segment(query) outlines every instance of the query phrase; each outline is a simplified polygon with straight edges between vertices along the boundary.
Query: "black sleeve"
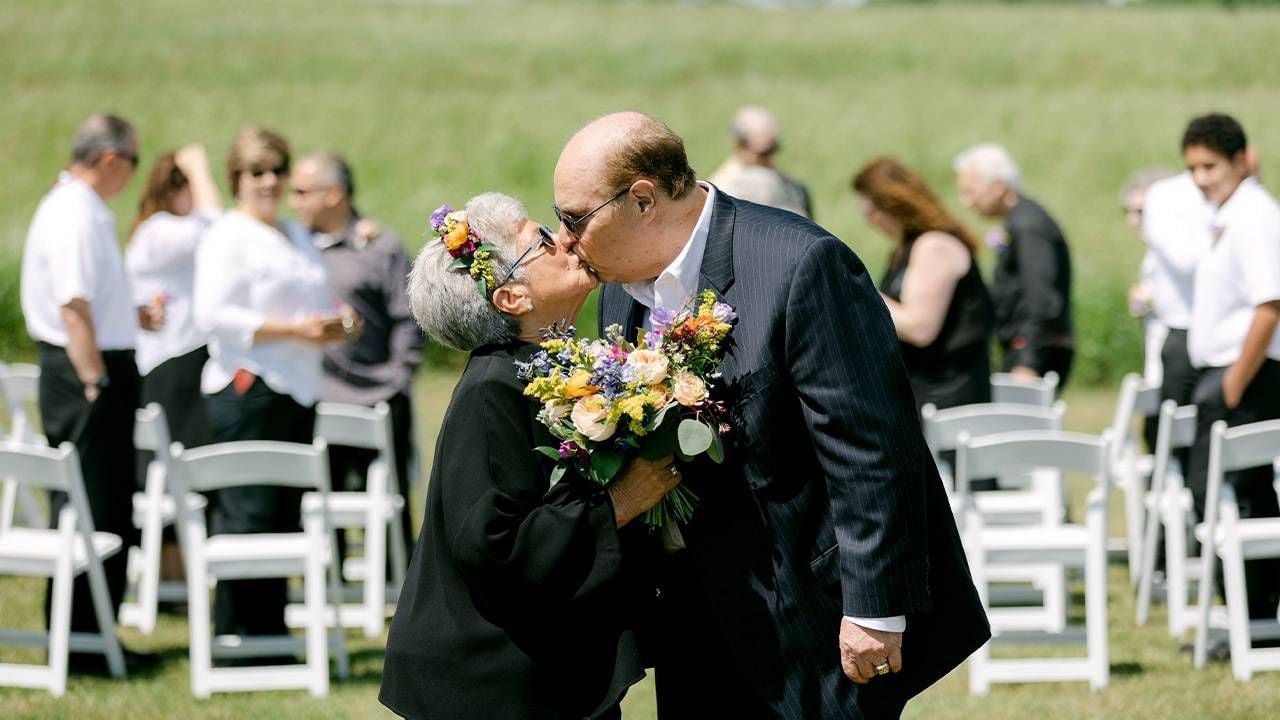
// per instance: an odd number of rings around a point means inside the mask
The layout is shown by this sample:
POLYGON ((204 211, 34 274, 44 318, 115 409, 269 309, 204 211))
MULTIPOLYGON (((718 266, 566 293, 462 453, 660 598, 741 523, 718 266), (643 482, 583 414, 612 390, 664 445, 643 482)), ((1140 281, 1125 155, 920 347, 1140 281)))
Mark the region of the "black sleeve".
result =
POLYGON ((875 619, 924 611, 930 607, 927 554, 928 545, 924 494, 926 452, 892 322, 861 261, 838 239, 829 236, 811 247, 801 261, 790 289, 786 313, 786 354, 788 370, 798 394, 807 428, 827 483, 832 519, 838 541, 844 614, 875 619))
POLYGON ((450 539, 450 551, 478 603, 501 614, 520 614, 531 609, 589 599, 598 591, 610 586, 620 572, 621 555, 613 508, 603 487, 569 474, 555 486, 549 487, 549 464, 534 452, 533 418, 529 403, 513 383, 489 382, 475 387, 455 403, 457 430, 449 436, 466 440, 451 451, 439 480, 450 485, 443 488, 446 536, 450 539))
POLYGON ((1025 339, 1025 346, 1017 351, 1015 364, 1032 368, 1041 371, 1045 361, 1045 352, 1053 345, 1054 323, 1064 312, 1067 300, 1056 285, 1060 267, 1055 245, 1057 234, 1054 229, 1039 221, 1024 221, 1011 225, 1010 230, 1016 244, 1017 262, 1017 276, 1021 289, 1021 306, 1016 314, 1018 322, 1015 334, 1025 339))

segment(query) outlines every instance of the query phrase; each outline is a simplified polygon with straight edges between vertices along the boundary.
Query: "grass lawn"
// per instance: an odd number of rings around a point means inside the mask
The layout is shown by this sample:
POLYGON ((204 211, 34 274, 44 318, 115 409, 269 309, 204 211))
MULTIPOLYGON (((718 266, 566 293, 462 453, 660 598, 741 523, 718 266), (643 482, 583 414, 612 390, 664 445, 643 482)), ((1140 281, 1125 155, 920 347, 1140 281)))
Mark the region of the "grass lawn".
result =
MULTIPOLYGON (((987 698, 969 698, 963 667, 910 704, 907 718, 1026 718, 1030 717, 1167 718, 1177 717, 1266 718, 1280 705, 1280 676, 1263 673, 1246 685, 1231 680, 1228 665, 1213 665, 1201 673, 1192 670, 1188 656, 1177 654, 1177 643, 1165 635, 1163 607, 1155 607, 1149 626, 1137 629, 1133 623, 1133 600, 1123 567, 1115 564, 1111 571, 1110 601, 1112 685, 1105 692, 1091 693, 1083 683, 995 687, 987 698)), ((186 621, 162 614, 156 633, 147 638, 130 629, 121 633, 128 647, 160 653, 164 662, 151 673, 123 682, 72 676, 66 696, 58 700, 37 691, 0 688, 0 718, 126 717, 130 720, 146 720, 175 717, 226 718, 350 718, 391 717, 376 701, 382 658, 380 641, 351 640, 354 679, 333 685, 330 697, 318 701, 301 692, 215 695, 211 701, 196 701, 190 696, 186 621)), ((418 442, 424 456, 429 460, 438 426, 457 374, 453 372, 422 373, 417 392, 418 442)), ((0 616, 5 626, 41 627, 43 583, 22 579, 0 578, 0 616)), ((1069 428, 1094 433, 1109 423, 1113 400, 1109 391, 1067 391, 1069 428)), ((631 691, 624 706, 627 720, 654 718, 652 682, 648 680, 631 691)), ((2 648, 0 661, 41 661, 42 653, 2 648)), ((1075 484, 1070 491, 1072 518, 1078 518, 1085 487, 1075 484)), ((1113 520, 1119 521, 1118 503, 1112 503, 1113 520)), ((412 502, 420 509, 424 500, 420 495, 412 502)))

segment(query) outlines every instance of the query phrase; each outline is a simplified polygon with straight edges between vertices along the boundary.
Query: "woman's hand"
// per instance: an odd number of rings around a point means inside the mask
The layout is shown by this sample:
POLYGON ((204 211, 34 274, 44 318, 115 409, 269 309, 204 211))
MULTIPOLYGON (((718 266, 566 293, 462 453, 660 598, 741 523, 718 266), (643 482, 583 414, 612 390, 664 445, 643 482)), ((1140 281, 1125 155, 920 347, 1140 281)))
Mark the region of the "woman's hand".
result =
POLYGON ((622 527, 660 502, 671 489, 678 485, 682 478, 680 473, 674 466, 674 460, 670 455, 656 462, 652 462, 639 458, 632 460, 624 470, 620 478, 607 488, 614 507, 617 527, 622 527))
POLYGON ((309 315, 294 323, 294 334, 297 339, 319 345, 323 345, 344 340, 347 336, 342 316, 309 315))

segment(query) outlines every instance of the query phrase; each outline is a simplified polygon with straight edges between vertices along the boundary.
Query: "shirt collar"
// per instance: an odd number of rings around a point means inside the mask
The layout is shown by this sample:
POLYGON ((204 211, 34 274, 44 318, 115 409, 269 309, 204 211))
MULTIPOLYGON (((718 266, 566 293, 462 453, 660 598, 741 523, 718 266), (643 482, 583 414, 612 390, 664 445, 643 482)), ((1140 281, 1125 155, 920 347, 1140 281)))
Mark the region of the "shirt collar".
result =
POLYGON ((1237 187, 1229 198, 1220 206, 1215 209, 1211 225, 1211 230, 1216 242, 1226 230, 1233 217, 1241 212, 1248 212, 1254 190, 1258 183, 1257 179, 1251 176, 1245 178, 1237 187))
POLYGON ((113 220, 113 216, 105 202, 99 194, 85 181, 65 169, 59 172, 55 187, 60 187, 66 185, 72 186, 89 198, 91 203, 94 215, 100 220, 113 220))
POLYGON ((711 218, 717 191, 710 183, 699 181, 698 185, 707 191, 705 203, 689 239, 676 257, 655 279, 637 283, 624 283, 623 287, 635 300, 651 310, 661 303, 666 309, 679 310, 697 290, 701 267, 710 230, 711 218))
POLYGON ((344 228, 335 233, 312 232, 312 241, 316 248, 323 251, 345 244, 360 250, 364 246, 355 242, 355 226, 359 220, 358 216, 353 215, 344 228))

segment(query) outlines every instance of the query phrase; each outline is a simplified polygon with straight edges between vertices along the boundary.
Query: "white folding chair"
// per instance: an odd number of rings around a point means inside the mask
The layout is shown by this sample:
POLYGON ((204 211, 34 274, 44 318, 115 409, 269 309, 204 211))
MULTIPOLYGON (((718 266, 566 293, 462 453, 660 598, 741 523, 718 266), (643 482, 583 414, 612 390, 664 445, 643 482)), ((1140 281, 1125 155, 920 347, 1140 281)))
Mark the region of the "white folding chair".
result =
MULTIPOLYGON (((1085 577, 1085 657, 1063 658, 992 659, 988 642, 971 656, 969 670, 970 693, 985 696, 993 683, 1086 680, 1094 690, 1105 687, 1109 681, 1106 591, 1106 554, 1109 432, 1102 437, 1073 433, 1046 431, 1022 431, 962 440, 958 453, 958 481, 995 474, 1012 467, 1051 467, 1063 472, 1092 476, 1097 483, 1087 496, 1084 525, 988 527, 974 504, 966 500, 963 534, 975 584, 985 606, 989 607, 990 570, 1002 564, 1054 563, 1083 568, 1085 577)), ((1062 632, 1057 638, 1039 633, 1009 633, 992 628, 995 639, 1042 639, 1057 642, 1074 634, 1062 632)))
MULTIPOLYGON (((308 503, 304 496, 301 532, 208 535, 203 511, 190 502, 182 502, 179 523, 186 566, 189 611, 191 680, 193 695, 203 698, 217 692, 305 688, 315 697, 329 693, 329 646, 327 623, 326 573, 330 598, 339 598, 333 538, 325 501, 329 488, 326 446, 322 439, 310 445, 267 441, 228 442, 186 450, 179 444, 173 444, 171 480, 175 497, 252 485, 300 488, 313 492, 320 500, 308 503), (209 591, 219 580, 303 577, 306 606, 306 639, 289 635, 274 637, 211 636, 209 591), (213 668, 212 658, 246 658, 300 653, 305 653, 305 663, 297 665, 213 668)), ((346 677, 349 671, 344 638, 340 629, 331 638, 339 677, 346 677)))
POLYGON ((1027 404, 1048 407, 1053 405, 1060 378, 1056 372, 1050 371, 1040 378, 1030 380, 1017 378, 1008 373, 993 373, 990 378, 992 387, 992 402, 1003 404, 1027 404))
MULTIPOLYGON (((385 622, 388 601, 394 602, 402 585, 407 566, 407 551, 403 537, 401 515, 405 501, 398 492, 389 406, 380 402, 373 408, 337 403, 318 403, 315 436, 330 444, 374 450, 379 455, 369 466, 365 492, 332 491, 329 495, 329 514, 335 529, 360 528, 364 533, 364 557, 345 560, 341 577, 346 581, 363 583, 363 589, 343 587, 343 604, 339 610, 341 627, 360 627, 367 638, 381 636, 385 622), (387 565, 388 537, 391 556, 391 578, 388 584, 387 565), (346 604, 348 597, 359 602, 346 604)), ((291 627, 301 627, 305 616, 302 606, 290 606, 285 616, 291 627)))
POLYGON ((1123 492, 1126 536, 1123 540, 1128 563, 1131 582, 1136 584, 1138 580, 1143 536, 1144 502, 1147 492, 1147 481, 1153 469, 1153 458, 1139 449, 1140 440, 1133 431, 1134 419, 1146 419, 1158 413, 1160 387, 1146 384, 1139 374, 1130 373, 1123 378, 1111 426, 1115 441, 1112 446, 1111 465, 1111 482, 1123 492))
POLYGON ((1166 601, 1168 616, 1168 630, 1171 636, 1178 637, 1195 625, 1194 613, 1188 603, 1190 583, 1199 579, 1199 558, 1187 555, 1187 535, 1192 526, 1193 502, 1190 492, 1185 486, 1184 471, 1174 455, 1174 451, 1191 447, 1195 438, 1197 410, 1195 406, 1177 407, 1173 400, 1167 400, 1161 405, 1151 484, 1145 503, 1147 513, 1142 544, 1139 583, 1136 605, 1136 623, 1140 626, 1146 625, 1152 600, 1157 543, 1160 529, 1164 530, 1166 601))
POLYGON ((1250 620, 1244 571, 1244 561, 1280 557, 1280 518, 1240 518, 1233 487, 1224 481, 1225 473, 1265 466, 1272 467, 1280 454, 1280 419, 1229 428, 1224 421, 1218 421, 1211 427, 1210 450, 1204 521, 1195 531, 1202 548, 1194 664, 1199 669, 1206 663, 1212 592, 1215 584, 1215 561, 1222 556, 1232 673, 1238 680, 1249 681, 1255 671, 1280 670, 1280 648, 1252 648, 1254 637, 1273 638, 1280 634, 1276 619, 1250 620))
MULTIPOLYGON (((12 442, 23 444, 48 445, 45 437, 36 432, 26 408, 37 404, 40 371, 38 366, 27 364, 10 364, 0 363, 0 400, 7 412, 9 423, 5 438, 12 442)), ((48 527, 48 521, 31 488, 0 478, 0 525, 12 522, 15 508, 21 512, 22 521, 29 527, 48 527)))
MULTIPOLYGON (((1060 430, 1066 405, 1059 402, 1048 408, 1021 404, 974 404, 938 410, 930 403, 922 408, 922 429, 927 443, 937 462, 958 520, 964 522, 960 499, 966 494, 957 491, 952 471, 939 455, 956 450, 961 439, 1022 430, 1060 430)), ((1066 580, 1064 566, 1052 563, 1019 564, 989 568, 988 581, 993 583, 989 619, 993 627, 1000 630, 1040 629, 1046 632, 1062 632, 1066 625, 1066 580), (1033 600, 1025 591, 1025 582, 1039 594, 1033 600)), ((972 499, 985 522, 1005 524, 1059 524, 1063 519, 1063 496, 1060 474, 1052 470, 1034 469, 1026 488, 998 490, 972 494, 972 499)), ((1003 472, 1002 482, 1010 485, 1011 476, 1003 472)))
MULTIPOLYGON (((134 441, 136 449, 153 452, 154 456, 147 467, 144 490, 133 494, 133 523, 141 532, 141 545, 129 548, 126 599, 120 609, 120 624, 138 628, 143 634, 150 635, 155 629, 158 601, 186 602, 186 582, 160 580, 160 564, 164 528, 176 523, 176 509, 168 485, 171 461, 169 432, 163 407, 156 403, 136 411, 134 441)), ((203 497, 193 495, 189 499, 197 504, 192 510, 201 510, 206 506, 203 497)))
POLYGON ((102 562, 122 549, 122 538, 111 533, 95 532, 74 446, 64 442, 58 449, 8 443, 0 447, 0 473, 19 485, 66 493, 71 501, 60 510, 56 529, 9 526, 0 528, 0 574, 52 578, 49 628, 47 633, 27 632, 8 629, 0 632, 0 644, 46 646, 48 665, 0 664, 0 685, 46 689, 56 697, 65 694, 69 651, 104 653, 111 677, 123 678, 126 672, 123 654, 116 635, 116 627, 102 562), (76 577, 86 572, 99 633, 70 632, 72 587, 76 577))

